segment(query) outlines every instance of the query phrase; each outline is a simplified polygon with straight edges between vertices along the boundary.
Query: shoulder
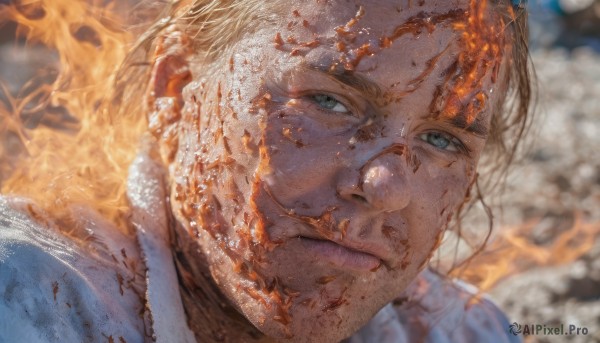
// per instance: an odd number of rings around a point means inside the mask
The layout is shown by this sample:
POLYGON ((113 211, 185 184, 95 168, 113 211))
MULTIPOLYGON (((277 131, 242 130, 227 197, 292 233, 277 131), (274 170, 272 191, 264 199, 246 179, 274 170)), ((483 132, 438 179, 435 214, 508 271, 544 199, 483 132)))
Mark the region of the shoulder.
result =
POLYGON ((143 322, 136 311, 143 310, 143 302, 136 293, 144 290, 136 290, 131 279, 136 277, 104 259, 91 257, 88 253, 59 232, 51 229, 44 218, 35 218, 22 208, 23 203, 12 204, 6 197, 0 197, 0 341, 55 342, 94 342, 119 341, 120 336, 128 342, 142 342, 144 338, 143 322))
POLYGON ((426 269, 409 287, 402 296, 386 306, 364 327, 347 342, 356 343, 379 342, 392 342, 396 343, 417 341, 431 343, 483 342, 494 343, 515 343, 522 342, 520 338, 509 333, 509 323, 506 317, 498 307, 490 300, 478 293, 474 287, 463 283, 449 280, 440 276, 426 269))
POLYGON ((426 331, 427 342, 437 343, 444 342, 473 342, 512 343, 521 342, 520 338, 509 333, 509 323, 503 312, 489 299, 474 287, 461 281, 447 279, 429 270, 425 270, 408 290, 404 298, 405 302, 396 306, 396 311, 403 321, 416 320, 420 323, 413 327, 422 327, 421 332, 426 331))

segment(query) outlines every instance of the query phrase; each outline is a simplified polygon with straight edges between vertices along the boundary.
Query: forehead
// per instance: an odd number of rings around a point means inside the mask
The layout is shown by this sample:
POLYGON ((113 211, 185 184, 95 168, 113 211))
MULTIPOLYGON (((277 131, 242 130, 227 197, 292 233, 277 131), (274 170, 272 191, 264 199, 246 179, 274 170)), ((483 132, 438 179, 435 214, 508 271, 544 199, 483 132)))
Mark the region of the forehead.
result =
POLYGON ((355 74, 361 79, 369 80, 383 90, 382 95, 394 92, 399 96, 415 93, 417 86, 420 93, 450 92, 443 96, 450 104, 432 104, 432 111, 451 111, 454 115, 461 110, 457 104, 474 100, 476 107, 481 107, 481 103, 500 98, 502 91, 492 94, 496 88, 505 88, 497 83, 503 61, 503 52, 507 49, 502 18, 494 14, 494 9, 484 0, 431 1, 421 0, 386 1, 374 0, 310 0, 288 4, 281 8, 281 21, 277 27, 266 30, 279 50, 279 63, 269 65, 271 70, 294 68, 301 63, 321 70, 329 70, 339 75, 355 74))
POLYGON ((365 19, 381 17, 405 17, 421 12, 447 11, 451 9, 462 8, 468 8, 470 4, 470 0, 374 0, 328 0, 322 1, 318 0, 314 1, 308 0, 303 0, 290 5, 294 7, 302 8, 306 10, 313 9, 315 14, 318 13, 326 17, 335 17, 339 15, 340 18, 345 17, 349 14, 354 14, 359 7, 370 7, 371 14, 365 13, 365 19))
POLYGON ((425 45, 446 46, 453 40, 460 40, 462 49, 476 50, 486 48, 490 43, 495 44, 506 34, 500 17, 494 14, 494 6, 488 4, 489 0, 447 0, 443 1, 421 0, 312 0, 294 3, 282 8, 282 21, 276 29, 281 30, 281 34, 292 40, 302 37, 306 43, 311 37, 315 46, 333 46, 341 53, 354 52, 356 56, 346 65, 346 69, 352 69, 367 56, 379 55, 392 47, 401 47, 407 55, 413 50, 425 45))
POLYGON ((423 27, 437 24, 434 17, 443 14, 456 14, 470 10, 474 3, 487 4, 487 0, 445 0, 441 1, 425 0, 310 0, 291 3, 287 6, 282 7, 284 17, 289 14, 293 17, 306 17, 314 20, 310 24, 320 31, 344 23, 352 27, 364 29, 364 33, 376 35, 386 33, 413 18, 421 17, 425 19, 429 18, 429 22, 423 22, 423 27))

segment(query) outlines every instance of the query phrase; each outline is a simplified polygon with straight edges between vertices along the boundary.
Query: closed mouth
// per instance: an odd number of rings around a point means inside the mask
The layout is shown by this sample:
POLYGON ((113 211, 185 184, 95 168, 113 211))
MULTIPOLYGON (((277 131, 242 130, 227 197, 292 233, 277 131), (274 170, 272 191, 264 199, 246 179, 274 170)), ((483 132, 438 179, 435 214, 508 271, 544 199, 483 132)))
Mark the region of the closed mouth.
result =
POLYGON ((372 254, 345 246, 333 241, 311 238, 303 236, 299 236, 303 248, 319 261, 329 263, 344 269, 346 268, 363 271, 374 271, 382 264, 382 260, 372 254))

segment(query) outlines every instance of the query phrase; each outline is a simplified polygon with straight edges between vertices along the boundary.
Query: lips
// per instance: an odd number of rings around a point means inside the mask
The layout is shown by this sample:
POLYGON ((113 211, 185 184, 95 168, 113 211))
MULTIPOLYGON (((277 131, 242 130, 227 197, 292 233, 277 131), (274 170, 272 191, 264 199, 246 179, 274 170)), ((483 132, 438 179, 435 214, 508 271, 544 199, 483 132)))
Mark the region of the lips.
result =
POLYGON ((323 261, 343 269, 351 269, 359 271, 369 271, 376 270, 382 263, 381 259, 372 254, 351 248, 332 241, 316 239, 300 236, 299 238, 302 246, 305 250, 319 261, 323 261))
MULTIPOLYGON (((347 237, 347 233, 354 230, 348 216, 343 216, 341 221, 331 214, 340 209, 336 206, 329 206, 318 216, 301 215, 283 205, 272 193, 268 185, 262 184, 264 193, 276 207, 281 216, 291 219, 294 223, 289 231, 282 231, 283 235, 276 237, 280 240, 290 240, 299 239, 301 248, 327 262, 341 268, 360 270, 374 270, 384 264, 389 269, 396 255, 384 241, 379 242, 353 241, 347 237), (336 240, 336 236, 341 237, 336 240)), ((366 220, 370 226, 376 224, 371 220, 366 220)))

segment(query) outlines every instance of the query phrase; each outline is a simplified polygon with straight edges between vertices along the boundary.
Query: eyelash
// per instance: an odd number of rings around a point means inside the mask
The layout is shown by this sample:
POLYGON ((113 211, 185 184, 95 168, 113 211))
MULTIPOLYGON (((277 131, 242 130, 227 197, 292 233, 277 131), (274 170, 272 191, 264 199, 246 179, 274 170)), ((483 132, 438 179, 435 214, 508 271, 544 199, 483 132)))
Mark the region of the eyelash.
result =
POLYGON ((420 134, 419 137, 420 139, 434 147, 439 150, 446 151, 453 153, 461 153, 468 154, 470 151, 459 139, 449 134, 443 132, 435 131, 431 131, 420 134), (427 139, 432 137, 428 135, 436 135, 449 141, 449 146, 453 146, 456 150, 451 150, 446 147, 439 147, 432 143, 427 139))
POLYGON ((311 94, 306 96, 312 103, 316 105, 319 110, 328 113, 334 113, 340 115, 344 115, 355 116, 354 114, 344 102, 340 101, 335 97, 329 94, 323 93, 317 93, 311 94), (325 97, 336 102, 345 108, 347 112, 335 111, 331 109, 325 107, 319 103, 318 97, 325 97))

